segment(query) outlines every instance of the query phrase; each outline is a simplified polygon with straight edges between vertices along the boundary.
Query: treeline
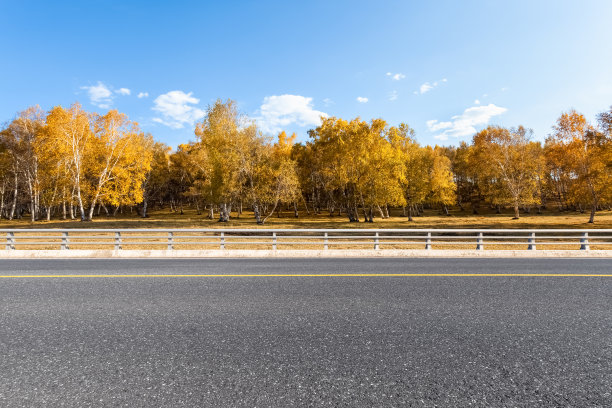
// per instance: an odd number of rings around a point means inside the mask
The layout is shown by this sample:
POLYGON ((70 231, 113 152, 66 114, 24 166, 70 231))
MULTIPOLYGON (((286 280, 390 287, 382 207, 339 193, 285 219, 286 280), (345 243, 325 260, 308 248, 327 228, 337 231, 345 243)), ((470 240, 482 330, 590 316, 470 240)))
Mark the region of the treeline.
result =
POLYGON ((195 142, 181 145, 174 151, 145 134, 123 114, 113 110, 104 115, 86 112, 77 103, 68 109, 58 106, 45 113, 35 106, 21 113, 0 131, 0 216, 12 220, 29 214, 32 221, 54 217, 88 220, 100 213, 111 216, 124 209, 137 210, 143 218, 151 207, 168 207, 182 213, 184 206, 192 206, 200 213, 224 222, 246 210, 252 211, 256 222, 262 224, 278 210, 290 208, 297 218, 300 211, 346 217, 352 222, 373 221, 375 217, 387 218, 394 207, 410 220, 428 208, 437 208, 447 213, 452 205, 476 213, 485 209, 512 208, 516 219, 523 212, 553 207, 561 211, 570 210, 588 211, 593 222, 596 210, 612 205, 612 110, 598 114, 596 124, 590 124, 583 115, 573 111, 561 114, 544 144, 533 141, 531 131, 521 126, 516 128, 490 127, 475 134, 470 144, 462 142, 459 147, 422 146, 417 143, 414 131, 408 125, 390 126, 382 119, 367 121, 323 118, 320 126, 309 131, 309 142, 296 144, 294 136, 281 132, 275 140, 263 135, 252 120, 238 112, 234 101, 218 101, 208 108, 206 117, 195 128, 195 142))

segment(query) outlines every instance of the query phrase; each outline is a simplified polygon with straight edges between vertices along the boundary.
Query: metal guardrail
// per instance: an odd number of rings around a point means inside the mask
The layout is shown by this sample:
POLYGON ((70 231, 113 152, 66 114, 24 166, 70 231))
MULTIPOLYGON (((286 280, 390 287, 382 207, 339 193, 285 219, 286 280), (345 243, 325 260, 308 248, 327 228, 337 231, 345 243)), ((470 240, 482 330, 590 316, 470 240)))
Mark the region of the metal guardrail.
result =
POLYGON ((135 249, 217 249, 226 250, 238 248, 259 249, 342 249, 355 247, 374 250, 395 249, 486 249, 521 249, 528 250, 561 248, 588 250, 595 246, 599 249, 612 249, 612 229, 0 229, 0 234, 5 235, 5 250, 28 249, 55 249, 68 250, 76 248, 94 249, 111 248, 117 251, 128 248, 135 249))

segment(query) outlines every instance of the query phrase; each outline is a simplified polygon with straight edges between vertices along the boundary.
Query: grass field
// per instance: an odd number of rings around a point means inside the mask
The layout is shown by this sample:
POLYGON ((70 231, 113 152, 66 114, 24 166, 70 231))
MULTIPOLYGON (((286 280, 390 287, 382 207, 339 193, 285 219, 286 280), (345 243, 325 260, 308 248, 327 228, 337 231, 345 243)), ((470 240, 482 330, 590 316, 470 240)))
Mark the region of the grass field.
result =
POLYGON ((136 213, 120 214, 116 217, 96 216, 92 222, 82 222, 75 220, 56 220, 31 222, 28 217, 20 220, 0 220, 0 229, 19 228, 334 228, 495 228, 612 228, 612 211, 597 212, 594 225, 588 223, 588 213, 548 211, 538 215, 535 211, 530 214, 522 214, 519 220, 513 220, 509 210, 501 214, 490 213, 475 215, 468 211, 463 212, 456 210, 451 212, 450 216, 441 215, 438 210, 427 210, 423 216, 414 217, 414 221, 408 221, 407 217, 393 216, 387 219, 375 218, 374 223, 350 223, 345 216, 335 216, 331 217, 327 214, 311 215, 301 212, 299 218, 294 218, 292 211, 284 211, 279 219, 276 214, 268 219, 265 225, 257 226, 251 212, 244 212, 238 219, 234 212, 229 223, 221 223, 206 218, 206 214, 197 214, 195 210, 186 210, 184 214, 175 213, 168 210, 151 211, 149 218, 139 218, 136 213))

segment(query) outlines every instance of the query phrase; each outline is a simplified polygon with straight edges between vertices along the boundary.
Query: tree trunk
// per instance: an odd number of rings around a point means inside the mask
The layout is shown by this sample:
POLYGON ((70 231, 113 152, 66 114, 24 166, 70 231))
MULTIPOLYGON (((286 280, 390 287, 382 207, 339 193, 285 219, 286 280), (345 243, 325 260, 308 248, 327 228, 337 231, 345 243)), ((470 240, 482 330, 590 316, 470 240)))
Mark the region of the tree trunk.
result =
POLYGON ((591 210, 589 219, 588 223, 594 223, 594 219, 597 205, 595 204, 594 203, 591 207, 591 210))
POLYGON ((273 214, 276 209, 277 206, 279 202, 279 200, 277 200, 274 205, 271 212, 261 221, 261 223, 258 222, 258 224, 264 224, 267 219, 273 214))
POLYGON ((299 217, 298 209, 297 204, 296 202, 293 203, 294 211, 294 217, 297 218, 299 217))
POLYGON ((382 209, 378 204, 377 207, 376 205, 377 209, 377 210, 380 215, 380 216, 382 219, 386 218, 384 213, 382 209))
POLYGON ((15 214, 17 202, 18 190, 18 182, 17 173, 15 173, 14 181, 15 183, 14 193, 13 200, 11 208, 9 215, 9 220, 12 220, 15 214))
POLYGON ((220 207, 220 217, 218 221, 219 222, 227 222, 229 221, 229 217, 228 206, 226 203, 222 203, 220 207))
POLYGON ((51 220, 51 208, 52 208, 51 206, 47 206, 46 209, 46 220, 49 221, 51 220))
POLYGON ((519 213, 519 207, 518 203, 515 203, 514 206, 514 215, 513 219, 519 219, 520 214, 519 213))
MULTIPOLYGON (((86 215, 82 200, 79 193, 78 200, 79 208, 81 216, 81 221, 87 221, 86 215)), ((93 209, 92 210, 93 212, 93 209)))
POLYGON ((450 216, 450 214, 447 206, 445 204, 443 207, 444 212, 446 216, 450 216))
MULTIPOLYGON (((262 219, 261 221, 261 216, 258 204, 254 203, 253 206, 254 216, 257 224, 259 225, 263 224, 262 219)), ((275 207, 276 209, 276 204, 275 207)))
POLYGON ((411 205, 409 205, 408 218, 409 221, 413 221, 413 214, 412 216, 413 210, 413 206, 411 205))
POLYGON ((358 214, 356 213, 355 208, 349 205, 346 210, 347 217, 349 218, 349 222, 359 222, 358 214))
POLYGON ((145 197, 143 201, 142 212, 141 217, 143 218, 147 218, 148 216, 147 212, 148 206, 148 199, 145 197))
POLYGON ((2 218, 4 211, 5 204, 4 199, 5 186, 3 183, 2 189, 0 193, 0 218, 2 218))
POLYGON ((84 221, 92 221, 95 209, 95 201, 89 208, 89 210, 84 221))
POLYGON ((220 215, 218 222, 227 222, 227 218, 226 220, 224 216, 225 215, 224 210, 226 205, 225 203, 221 203, 219 211, 220 215))

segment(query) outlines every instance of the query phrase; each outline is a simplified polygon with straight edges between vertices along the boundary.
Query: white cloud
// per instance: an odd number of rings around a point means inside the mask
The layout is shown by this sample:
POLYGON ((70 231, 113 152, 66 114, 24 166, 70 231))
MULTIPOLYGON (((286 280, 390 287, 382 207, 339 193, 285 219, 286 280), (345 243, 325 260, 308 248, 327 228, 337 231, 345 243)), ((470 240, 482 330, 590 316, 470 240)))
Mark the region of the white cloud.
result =
POLYGON ((433 83, 427 82, 423 83, 419 88, 419 90, 414 92, 414 94, 424 94, 428 92, 441 84, 447 82, 447 78, 444 78, 438 81, 434 81, 433 83))
POLYGON ((141 92, 136 96, 139 98, 147 98, 149 96, 148 92, 141 92))
POLYGON ((280 131, 285 127, 294 124, 299 126, 320 125, 320 117, 328 117, 326 113, 313 109, 312 98, 298 95, 286 95, 275 95, 265 97, 256 117, 257 122, 261 130, 265 133, 275 133, 280 131))
POLYGON ((474 102, 474 104, 479 105, 480 103, 481 102, 477 99, 475 99, 474 102))
POLYGON ((392 101, 393 101, 398 99, 398 92, 395 90, 394 90, 389 93, 389 100, 392 101))
POLYGON ((366 97, 362 97, 360 96, 356 98, 357 102, 362 103, 367 103, 369 99, 366 97))
POLYGON ((323 99, 324 106, 327 107, 328 107, 335 104, 335 103, 332 99, 328 98, 324 98, 326 99, 323 99))
MULTIPOLYGON (((419 93, 422 94, 423 94, 433 89, 433 86, 428 83, 430 82, 425 82, 427 83, 422 84, 419 89, 419 93)), ((416 91, 415 93, 417 93, 416 91)))
POLYGON ((117 90, 115 90, 115 93, 122 95, 129 95, 131 94, 131 90, 127 88, 121 88, 117 90))
POLYGON ((507 91, 508 90, 510 89, 507 87, 502 87, 501 90, 503 92, 507 91))
POLYGON ((153 118, 153 121, 160 123, 175 129, 183 128, 187 124, 193 126, 194 122, 204 117, 206 113, 201 109, 192 105, 199 103, 199 99, 192 96, 192 93, 185 93, 179 90, 175 90, 159 96, 154 100, 154 105, 153 110, 159 112, 162 116, 153 118))
POLYGON ((468 108, 460 115, 453 116, 450 121, 440 122, 437 120, 430 120, 426 122, 429 131, 434 132, 443 131, 433 137, 437 139, 446 140, 450 137, 458 138, 468 136, 476 133, 476 126, 480 126, 487 125, 492 117, 500 115, 507 111, 508 109, 492 104, 481 106, 476 106, 468 108))
POLYGON ((386 75, 387 76, 391 78, 393 80, 398 81, 405 78, 405 75, 401 73, 396 73, 394 74, 390 72, 387 72, 386 75))
POLYGON ((91 86, 82 86, 79 88, 86 90, 90 99, 90 103, 94 105, 104 109, 108 109, 112 103, 113 98, 113 94, 111 90, 104 84, 102 82, 98 81, 97 85, 91 86))
POLYGON ((90 86, 81 86, 80 89, 86 90, 92 105, 99 107, 103 109, 107 109, 111 106, 116 95, 131 95, 131 90, 127 88, 121 88, 114 90, 112 86, 107 86, 99 80, 96 85, 90 86))
POLYGON ((446 129, 452 127, 453 123, 451 122, 439 122, 436 120, 430 120, 426 122, 428 129, 433 132, 434 131, 438 131, 444 129, 446 129))

